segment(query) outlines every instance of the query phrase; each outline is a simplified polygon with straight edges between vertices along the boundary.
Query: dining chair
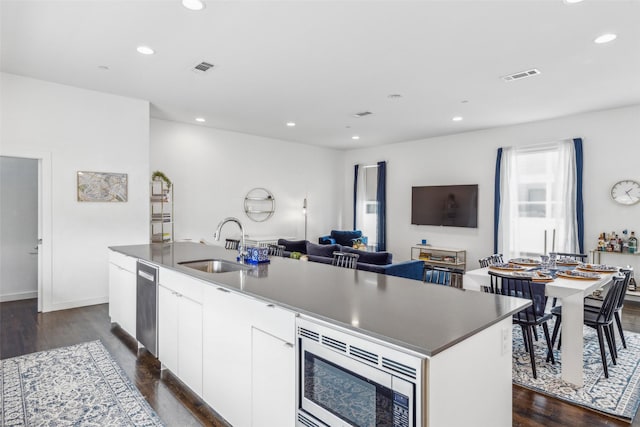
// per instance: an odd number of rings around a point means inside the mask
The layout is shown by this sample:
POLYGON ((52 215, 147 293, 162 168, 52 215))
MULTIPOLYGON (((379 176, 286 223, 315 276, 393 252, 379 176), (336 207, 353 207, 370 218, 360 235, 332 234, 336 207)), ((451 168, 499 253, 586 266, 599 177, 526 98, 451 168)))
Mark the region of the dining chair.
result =
MULTIPOLYGON (((624 286, 616 302, 614 310, 614 318, 624 349, 627 348, 626 340, 624 334, 621 321, 621 314, 624 304, 626 293, 631 277, 632 269, 620 268, 620 273, 624 275, 624 286)), ((589 296, 584 299, 585 308, 586 310, 595 311, 599 311, 603 303, 603 299, 589 296)), ((615 335, 613 335, 613 324, 611 329, 612 339, 615 345, 615 335)), ((617 356, 617 348, 614 344, 614 348, 616 352, 616 358, 617 356)))
POLYGON ((332 265, 351 269, 355 269, 357 265, 357 261, 359 257, 359 254, 340 252, 333 252, 333 258, 332 265))
MULTIPOLYGON (((604 341, 606 339, 613 364, 617 364, 616 360, 615 339, 613 335, 613 321, 615 308, 621 293, 625 292, 625 276, 613 276, 611 285, 598 311, 587 309, 585 306, 584 313, 584 324, 595 329, 597 333, 605 378, 609 377, 604 341)), ((552 339, 552 346, 554 345, 561 328, 562 312, 562 306, 558 306, 551 309, 552 315, 556 317, 556 323, 553 330, 552 339)), ((560 341, 557 347, 560 348, 560 341)))
POLYGON ((561 257, 573 259, 573 260, 583 262, 587 261, 588 257, 588 254, 574 253, 554 252, 550 252, 549 255, 552 256, 555 254, 556 258, 561 257))
POLYGON ((532 304, 528 307, 513 315, 513 323, 518 325, 522 328, 525 350, 529 352, 531 363, 533 377, 537 380, 537 372, 535 362, 535 357, 533 331, 537 326, 542 325, 547 346, 547 359, 555 365, 555 359, 553 353, 553 348, 548 326, 548 322, 552 317, 551 313, 545 312, 547 300, 545 293, 545 284, 532 281, 530 277, 523 278, 504 275, 495 272, 489 271, 491 281, 489 292, 503 295, 529 299, 532 304))
POLYGON ((240 242, 239 240, 231 239, 225 239, 225 249, 228 249, 237 250, 240 242))
POLYGON ((284 251, 286 247, 284 245, 270 244, 268 246, 268 254, 271 256, 280 256, 280 257, 284 256, 284 251))
POLYGON ((488 267, 495 264, 504 262, 503 261, 503 255, 501 254, 495 254, 479 259, 479 263, 481 268, 488 267))

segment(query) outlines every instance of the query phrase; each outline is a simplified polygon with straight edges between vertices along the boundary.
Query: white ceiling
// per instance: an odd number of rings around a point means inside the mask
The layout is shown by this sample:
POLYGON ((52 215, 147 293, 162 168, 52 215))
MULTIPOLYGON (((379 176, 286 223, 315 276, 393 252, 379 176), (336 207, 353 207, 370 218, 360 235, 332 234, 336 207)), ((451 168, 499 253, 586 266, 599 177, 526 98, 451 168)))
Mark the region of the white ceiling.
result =
POLYGON ((206 118, 205 126, 342 149, 370 146, 532 121, 640 103, 640 0, 589 0, 571 5, 559 0, 334 1, 220 1, 206 0, 206 9, 198 13, 182 7, 179 0, 87 0, 1 1, 1 71, 151 101, 153 117, 191 123, 197 115, 206 118), (500 76, 534 68, 540 69, 541 75, 506 84, 500 76), (189 70, 203 60, 217 65, 207 75, 198 75, 189 70), (607 32, 615 32, 619 38, 606 45, 593 44, 594 37, 607 32), (157 54, 146 57, 135 52, 140 44, 151 46, 157 54), (375 114, 361 119, 352 116, 360 111, 371 111, 375 114), (402 94, 401 99, 388 99, 389 94, 402 94), (285 127, 287 121, 297 122, 296 128, 285 127), (461 122, 452 122, 453 116, 464 116, 461 122))

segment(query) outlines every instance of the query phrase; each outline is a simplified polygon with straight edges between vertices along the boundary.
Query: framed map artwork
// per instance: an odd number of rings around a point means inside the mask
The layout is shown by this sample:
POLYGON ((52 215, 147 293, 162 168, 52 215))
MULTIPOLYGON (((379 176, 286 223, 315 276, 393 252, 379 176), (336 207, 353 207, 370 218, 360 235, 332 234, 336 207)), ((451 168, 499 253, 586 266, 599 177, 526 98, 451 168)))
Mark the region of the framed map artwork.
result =
POLYGON ((128 198, 128 178, 127 174, 121 173, 107 173, 99 172, 77 171, 77 200, 80 202, 127 202, 128 198))

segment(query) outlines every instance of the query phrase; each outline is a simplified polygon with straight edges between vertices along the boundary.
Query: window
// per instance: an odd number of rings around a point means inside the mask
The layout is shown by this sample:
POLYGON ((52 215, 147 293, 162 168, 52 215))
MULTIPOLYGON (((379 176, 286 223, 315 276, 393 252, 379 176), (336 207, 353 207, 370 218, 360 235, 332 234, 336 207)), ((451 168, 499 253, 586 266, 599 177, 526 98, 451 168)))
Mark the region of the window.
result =
POLYGON ((355 165, 354 200, 354 229, 360 229, 368 239, 368 247, 374 250, 382 251, 386 250, 386 162, 382 161, 374 165, 355 165))
POLYGON ((500 149, 497 168, 496 189, 500 191, 496 196, 497 229, 494 249, 508 257, 535 256, 553 251, 574 253, 582 251, 581 237, 582 219, 581 176, 578 180, 582 154, 581 140, 578 149, 576 141, 570 140, 530 147, 500 149))
POLYGON ((357 229, 361 230, 364 236, 368 237, 368 246, 377 247, 377 221, 378 223, 377 213, 377 173, 378 165, 364 166, 360 164, 358 174, 358 186, 356 200, 356 221, 357 229))

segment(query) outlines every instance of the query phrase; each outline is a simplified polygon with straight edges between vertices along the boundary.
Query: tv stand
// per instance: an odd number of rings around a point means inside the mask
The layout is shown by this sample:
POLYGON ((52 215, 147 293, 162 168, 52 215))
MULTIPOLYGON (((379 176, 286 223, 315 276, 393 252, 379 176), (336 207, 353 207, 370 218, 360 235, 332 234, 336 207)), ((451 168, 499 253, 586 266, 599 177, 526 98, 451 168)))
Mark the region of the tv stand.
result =
MULTIPOLYGON (((417 244, 411 247, 411 260, 422 260, 425 265, 444 267, 454 270, 459 270, 463 275, 466 269, 466 250, 460 249, 439 247, 417 244)), ((462 287, 462 278, 460 274, 454 274, 452 277, 452 285, 456 287, 462 287)))

